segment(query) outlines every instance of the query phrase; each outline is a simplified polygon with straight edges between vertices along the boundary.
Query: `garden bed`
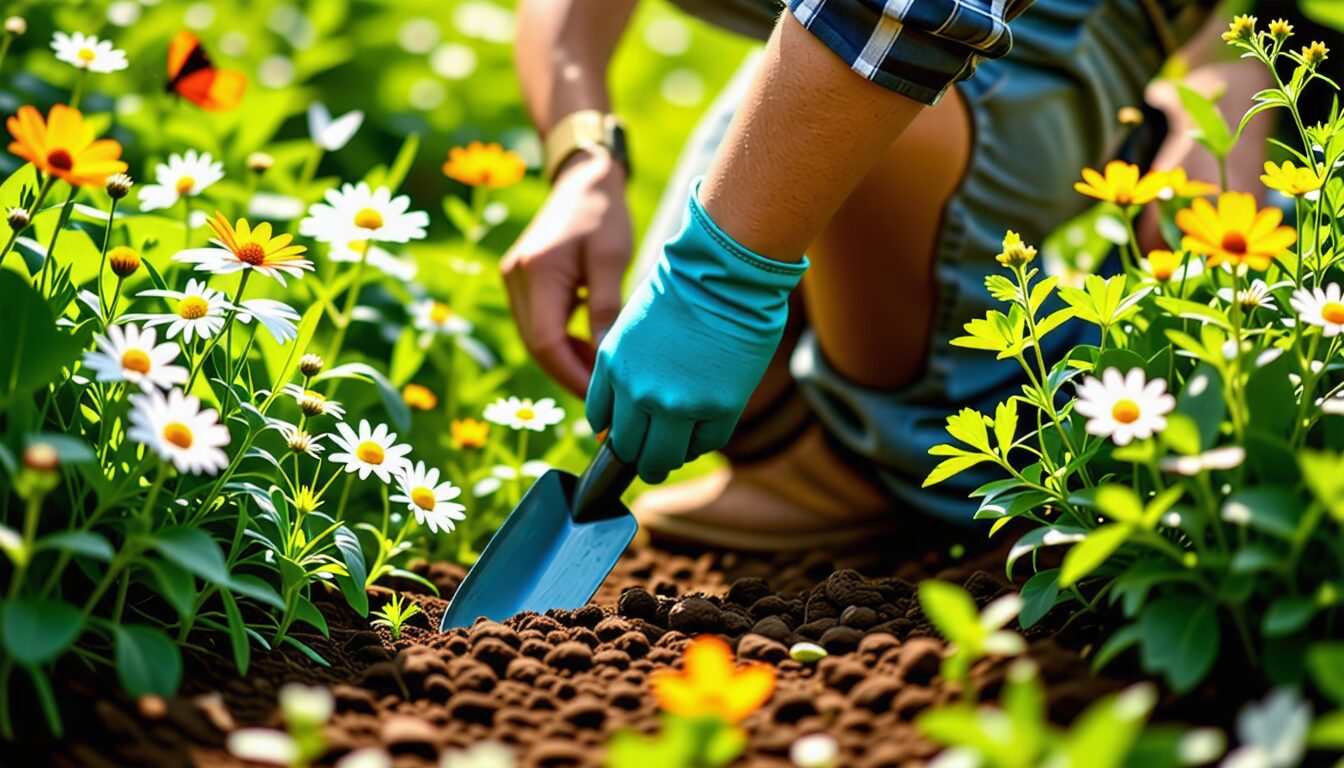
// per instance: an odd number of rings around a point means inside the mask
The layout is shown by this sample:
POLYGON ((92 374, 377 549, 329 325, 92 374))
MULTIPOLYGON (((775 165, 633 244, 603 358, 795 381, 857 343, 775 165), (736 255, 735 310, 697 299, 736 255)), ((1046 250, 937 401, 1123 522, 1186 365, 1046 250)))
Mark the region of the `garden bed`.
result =
MULTIPOLYGON (((786 766, 789 747, 798 736, 820 731, 833 735, 842 747, 839 765, 861 768, 921 765, 938 751, 912 725, 917 713, 955 699, 956 690, 943 684, 938 667, 947 647, 924 617, 914 592, 917 581, 934 576, 965 585, 981 607, 1006 590, 998 550, 954 560, 942 550, 877 555, 774 557, 677 553, 640 543, 624 558, 591 605, 577 611, 531 614, 442 634, 433 630, 447 602, 412 585, 411 597, 424 608, 395 641, 334 599, 321 605, 331 621, 331 636, 301 638, 333 664, 325 668, 292 651, 257 656, 247 677, 236 677, 226 648, 188 655, 183 693, 167 701, 151 698, 135 702, 77 674, 65 674, 66 700, 84 705, 71 715, 70 739, 62 743, 28 742, 16 754, 19 764, 71 766, 242 765, 224 749, 226 733, 239 727, 277 724, 276 691, 287 681, 330 686, 337 709, 326 730, 329 749, 323 764, 359 747, 384 746, 401 766, 436 765, 441 750, 493 740, 515 747, 522 767, 598 766, 611 733, 629 727, 651 733, 657 726, 658 709, 646 685, 651 670, 677 665, 689 636, 712 632, 729 637, 741 659, 768 662, 778 667, 778 689, 768 705, 745 722, 750 745, 739 765, 786 766), (797 641, 819 642, 832 654, 813 666, 790 659, 788 648, 797 641)), ((1086 658, 1099 629, 1083 620, 1063 628, 1048 619, 1028 634, 1029 654, 1040 666, 1053 719, 1066 723, 1089 703, 1123 686, 1119 678, 1093 676, 1086 658)), ((1165 714, 1226 726, 1230 700, 1211 689, 1165 714)), ((421 565, 418 569, 448 596, 463 574, 455 565, 421 565)), ((981 662, 971 674, 978 687, 991 696, 1003 681, 1004 662, 981 662)), ((36 722, 23 733, 42 733, 36 722)))

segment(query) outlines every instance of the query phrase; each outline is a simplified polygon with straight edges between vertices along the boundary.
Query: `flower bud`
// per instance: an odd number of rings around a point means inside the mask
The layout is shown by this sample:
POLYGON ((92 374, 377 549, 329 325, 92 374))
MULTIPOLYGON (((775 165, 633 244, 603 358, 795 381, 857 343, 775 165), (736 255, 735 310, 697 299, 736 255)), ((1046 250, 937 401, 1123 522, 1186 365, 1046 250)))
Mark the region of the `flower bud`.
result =
POLYGON ((412 383, 406 385, 402 393, 404 402, 410 407, 418 410, 427 411, 433 410, 437 405, 438 401, 436 395, 428 388, 420 384, 412 383))
POLYGON ((259 175, 263 174, 271 168, 274 164, 274 157, 268 153, 258 151, 248 155, 246 159, 246 164, 249 170, 259 175))
POLYGON ((1274 40, 1281 43, 1287 40, 1293 34, 1293 26, 1286 20, 1281 18, 1272 21, 1269 27, 1269 31, 1274 40))
POLYGON ((133 181, 130 176, 124 173, 117 173, 107 178, 105 188, 108 195, 114 200, 119 200, 125 198, 129 193, 133 185, 133 181))
POLYGON ((59 466, 59 453, 55 447, 49 443, 43 442, 34 442, 25 447, 22 456, 22 461, 25 468, 38 472, 54 472, 59 466))
POLYGON ((316 440, 311 434, 304 430, 297 428, 287 432, 287 447, 296 454, 313 455, 313 450, 316 440))
POLYGON ((1309 46, 1303 48, 1301 55, 1304 62, 1308 67, 1314 68, 1318 66, 1326 60, 1328 56, 1328 49, 1324 43, 1320 41, 1315 41, 1309 46))
POLYGON ((1256 17, 1244 14, 1235 17, 1233 21, 1229 24, 1228 30, 1222 34, 1222 39, 1227 42, 1234 42, 1247 40, 1253 37, 1255 32, 1256 17))
POLYGON ((1020 236, 1016 232, 1009 230, 1002 243, 1003 251, 995 257, 1000 264, 1006 267, 1013 268, 1025 266, 1035 259, 1037 248, 1023 244, 1020 236))
POLYGON ((1141 126, 1144 122, 1144 116, 1141 110, 1133 106, 1124 106, 1117 111, 1117 121, 1122 125, 1130 127, 1141 126))
POLYGON ((310 391, 305 391, 297 400, 301 412, 310 418, 322 415, 326 413, 326 401, 324 397, 318 393, 310 391))
POLYGON ((26 209, 19 207, 13 207, 7 210, 7 221, 11 229, 16 232, 21 231, 27 227, 31 220, 30 215, 26 209))
POLYGON ((141 264, 141 258, 138 252, 132 248, 125 246, 119 246, 110 250, 107 255, 108 262, 114 274, 122 278, 129 277, 137 271, 141 264))
POLYGON ((307 377, 311 377, 317 375, 323 370, 325 363, 322 357, 313 353, 306 353, 301 358, 299 364, 299 368, 302 374, 307 377))
POLYGON ((5 32, 10 35, 15 36, 20 36, 26 33, 27 29, 27 24, 25 18, 18 16, 9 16, 4 23, 5 32))

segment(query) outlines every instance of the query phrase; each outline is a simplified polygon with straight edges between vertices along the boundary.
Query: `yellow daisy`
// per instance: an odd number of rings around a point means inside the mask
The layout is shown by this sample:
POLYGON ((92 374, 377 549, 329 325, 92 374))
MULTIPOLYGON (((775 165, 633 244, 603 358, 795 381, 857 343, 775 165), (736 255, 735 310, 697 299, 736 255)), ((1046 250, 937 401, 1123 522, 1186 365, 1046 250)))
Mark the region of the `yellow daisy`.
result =
POLYGON ((1075 189, 1082 194, 1100 200, 1122 206, 1143 205, 1157 198, 1167 185, 1168 177, 1166 173, 1156 172, 1141 175, 1138 166, 1122 161, 1116 160, 1108 163, 1104 169, 1104 174, 1090 168, 1082 169, 1083 180, 1074 184, 1075 189))
POLYGON ((1268 268, 1274 256, 1291 246, 1298 237, 1293 227, 1281 226, 1282 212, 1274 207, 1258 210, 1255 198, 1250 193, 1228 192, 1221 195, 1216 208, 1206 199, 1196 199, 1191 207, 1177 212, 1176 222, 1185 235, 1182 242, 1183 248, 1193 253, 1205 255, 1209 266, 1214 267, 1227 263, 1237 266, 1244 265, 1260 272, 1268 268))
POLYGON ((277 280, 284 285, 284 274, 301 278, 303 271, 313 269, 312 262, 301 257, 307 247, 292 244, 292 236, 288 234, 273 234, 271 223, 263 222, 254 228, 243 218, 238 219, 236 225, 231 225, 221 212, 207 222, 217 236, 212 242, 218 247, 189 249, 177 253, 173 258, 179 261, 197 264, 196 270, 220 274, 226 274, 246 269, 253 269, 277 280))

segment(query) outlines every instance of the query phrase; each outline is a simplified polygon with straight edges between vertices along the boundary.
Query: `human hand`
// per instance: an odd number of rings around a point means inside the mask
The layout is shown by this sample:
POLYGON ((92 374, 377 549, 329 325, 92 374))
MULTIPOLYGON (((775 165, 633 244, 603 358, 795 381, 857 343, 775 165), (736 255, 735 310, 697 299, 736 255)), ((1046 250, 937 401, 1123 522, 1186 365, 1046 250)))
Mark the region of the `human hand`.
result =
POLYGON ((539 365, 561 384, 582 398, 590 380, 595 348, 615 320, 621 305, 621 284, 633 247, 631 224, 624 193, 625 171, 607 152, 597 150, 580 152, 562 167, 546 203, 502 260, 501 267, 515 321, 525 344, 539 365), (583 301, 578 293, 586 286, 591 342, 569 335, 568 322, 583 301))
POLYGON ((596 369, 587 395, 587 416, 595 431, 611 428, 608 438, 619 459, 636 466, 641 479, 658 483, 687 460, 724 446, 780 341, 787 318, 789 296, 808 265, 766 259, 735 243, 709 219, 692 191, 687 225, 667 245, 654 271, 636 289, 597 352, 596 369))

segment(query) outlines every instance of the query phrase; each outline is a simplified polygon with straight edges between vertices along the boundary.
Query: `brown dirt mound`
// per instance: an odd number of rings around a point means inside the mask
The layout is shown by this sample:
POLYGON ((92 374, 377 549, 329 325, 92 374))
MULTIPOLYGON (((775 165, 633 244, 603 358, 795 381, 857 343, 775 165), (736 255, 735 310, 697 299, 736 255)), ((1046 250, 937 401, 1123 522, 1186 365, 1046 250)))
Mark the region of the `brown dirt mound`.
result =
MULTIPOLYGON (((1007 588, 991 571, 1003 562, 998 552, 955 563, 937 552, 891 564, 891 555, 838 562, 821 554, 802 558, 680 554, 638 545, 628 553, 592 604, 577 610, 525 615, 445 633, 435 631, 446 602, 401 584, 424 609, 395 641, 332 599, 321 602, 331 627, 331 637, 301 636, 333 665, 324 668, 293 652, 258 654, 246 678, 235 675, 225 647, 190 655, 184 693, 168 701, 127 702, 106 682, 66 673, 63 696, 72 711, 68 741, 27 740, 1 764, 45 766, 239 766, 223 749, 224 734, 241 726, 276 725, 275 696, 279 686, 292 681, 331 686, 338 708, 328 727, 328 764, 354 748, 382 745, 401 767, 437 765, 439 751, 491 739, 515 746, 523 768, 598 768, 609 734, 626 727, 650 733, 657 725, 657 709, 646 684, 651 670, 677 665, 687 640, 698 633, 727 636, 741 657, 777 665, 779 688, 769 704, 745 722, 751 744, 740 765, 788 766, 787 749, 798 736, 817 731, 831 733, 842 745, 841 765, 854 768, 922 765, 935 750, 917 735, 911 721, 920 711, 956 696, 937 674, 944 647, 919 609, 914 583, 930 575, 964 584, 982 606, 1007 588), (833 655, 811 667, 789 659, 788 646, 802 639, 824 645, 833 655)), ((1093 632, 1073 625, 1065 633, 1029 632, 1031 654, 1041 666, 1055 716, 1064 721, 1121 682, 1092 676, 1081 654, 1093 632)), ((461 569, 436 563, 419 568, 447 596, 462 578, 461 569)), ((979 687, 992 696, 1002 682, 1003 664, 986 662, 973 671, 979 687)), ((42 733, 36 721, 25 733, 42 733)))

